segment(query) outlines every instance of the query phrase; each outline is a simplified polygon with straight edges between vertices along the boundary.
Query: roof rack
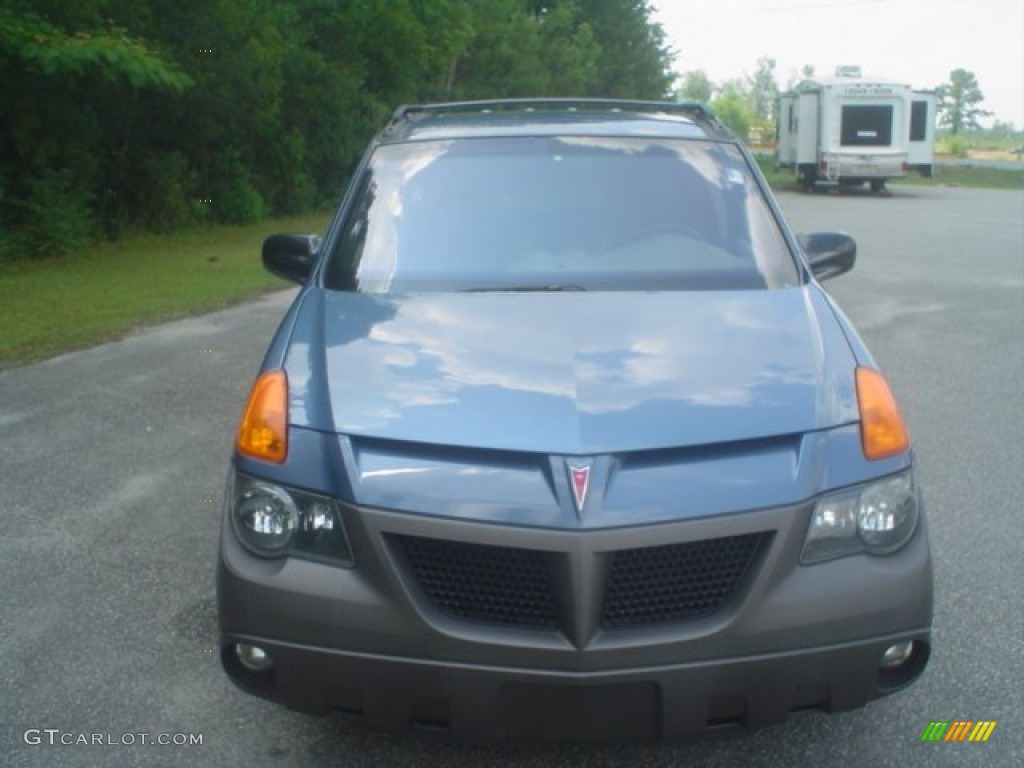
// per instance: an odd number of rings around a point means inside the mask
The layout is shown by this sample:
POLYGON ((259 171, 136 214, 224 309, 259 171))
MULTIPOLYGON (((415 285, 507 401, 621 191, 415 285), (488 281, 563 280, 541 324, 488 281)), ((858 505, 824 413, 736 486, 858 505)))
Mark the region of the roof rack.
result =
POLYGON ((705 105, 695 102, 667 102, 636 100, 592 98, 514 98, 457 102, 447 102, 418 105, 402 105, 396 109, 385 129, 387 131, 403 121, 426 115, 461 114, 475 112, 491 112, 509 110, 525 111, 562 109, 568 111, 595 109, 652 114, 678 114, 705 120, 718 124, 717 120, 705 105))

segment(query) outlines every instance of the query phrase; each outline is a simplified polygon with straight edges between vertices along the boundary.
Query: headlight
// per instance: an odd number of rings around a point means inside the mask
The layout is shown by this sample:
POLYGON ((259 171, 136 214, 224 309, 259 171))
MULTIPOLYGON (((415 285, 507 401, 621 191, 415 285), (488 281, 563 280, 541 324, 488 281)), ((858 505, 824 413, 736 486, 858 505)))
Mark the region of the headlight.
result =
POLYGON ((281 485, 257 480, 237 473, 230 491, 232 524, 239 539, 252 553, 265 557, 304 556, 312 559, 327 560, 344 565, 352 565, 351 553, 337 504, 332 499, 281 485))
POLYGON ((272 554, 284 551, 291 543, 298 524, 299 513, 294 501, 283 489, 270 485, 256 484, 245 490, 237 500, 235 510, 239 533, 244 543, 262 553, 272 554))
POLYGON ((918 518, 918 502, 912 470, 900 474, 824 496, 817 502, 805 540, 800 561, 808 564, 863 552, 874 555, 885 555, 897 551, 909 541, 916 527, 918 518))

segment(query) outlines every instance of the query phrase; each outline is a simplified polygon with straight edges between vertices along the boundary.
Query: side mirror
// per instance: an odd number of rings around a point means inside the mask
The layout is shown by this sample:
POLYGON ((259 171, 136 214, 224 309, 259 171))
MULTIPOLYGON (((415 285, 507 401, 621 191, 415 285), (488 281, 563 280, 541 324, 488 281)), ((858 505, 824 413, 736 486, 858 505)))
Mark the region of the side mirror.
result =
POLYGON ((262 245, 262 261, 265 268, 274 275, 301 284, 305 283, 311 273, 315 255, 320 245, 320 238, 316 235, 288 234, 279 234, 267 238, 262 245))
POLYGON ((856 243, 850 235, 839 232, 816 232, 797 235, 797 240, 803 250, 812 273, 817 280, 822 281, 835 277, 851 270, 855 264, 857 249, 856 243))

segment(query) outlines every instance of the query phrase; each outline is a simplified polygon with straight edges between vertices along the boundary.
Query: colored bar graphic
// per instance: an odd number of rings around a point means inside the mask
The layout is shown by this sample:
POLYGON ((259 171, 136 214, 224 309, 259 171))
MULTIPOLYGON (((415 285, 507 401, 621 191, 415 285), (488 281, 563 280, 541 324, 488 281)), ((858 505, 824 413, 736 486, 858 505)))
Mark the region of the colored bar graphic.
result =
POLYGON ((987 742, 997 724, 997 721, 930 721, 920 738, 920 742, 962 742, 966 741, 979 742, 987 742))

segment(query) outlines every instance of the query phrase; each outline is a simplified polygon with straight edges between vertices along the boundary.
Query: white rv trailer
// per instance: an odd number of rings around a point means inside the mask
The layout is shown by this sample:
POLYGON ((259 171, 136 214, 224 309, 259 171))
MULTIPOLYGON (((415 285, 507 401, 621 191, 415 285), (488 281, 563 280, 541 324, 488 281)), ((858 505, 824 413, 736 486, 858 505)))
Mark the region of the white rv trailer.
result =
POLYGON ((913 166, 930 176, 933 159, 935 100, 934 94, 916 93, 906 83, 882 78, 864 78, 857 67, 840 67, 835 76, 806 79, 779 99, 776 166, 792 168, 803 186, 811 189, 819 181, 835 182, 842 185, 869 183, 873 190, 880 191, 888 179, 901 177, 913 166), (923 106, 914 106, 916 100, 923 106))

